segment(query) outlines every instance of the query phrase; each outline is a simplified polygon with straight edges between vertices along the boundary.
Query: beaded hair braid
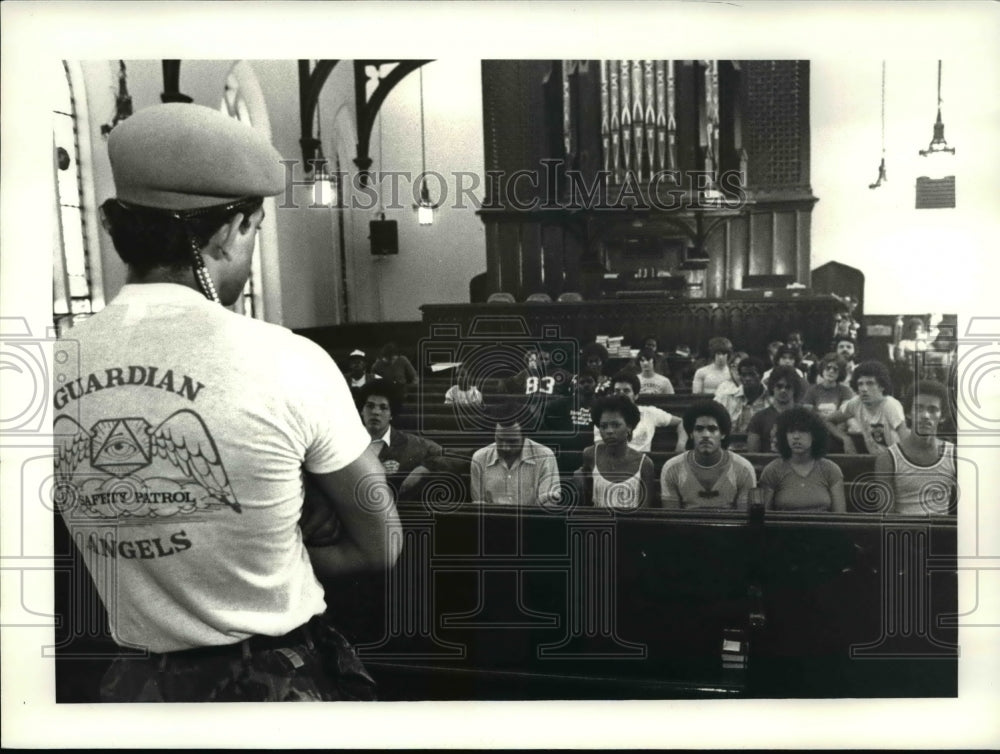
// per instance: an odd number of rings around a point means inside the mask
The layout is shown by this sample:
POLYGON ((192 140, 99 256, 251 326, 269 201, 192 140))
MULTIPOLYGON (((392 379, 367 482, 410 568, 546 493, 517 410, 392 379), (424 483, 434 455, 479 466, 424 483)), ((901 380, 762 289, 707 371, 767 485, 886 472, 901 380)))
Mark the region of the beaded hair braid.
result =
MULTIPOLYGON (((205 265, 198 241, 187 220, 210 214, 224 216, 241 212, 246 218, 258 209, 262 200, 258 197, 242 197, 226 204, 188 210, 168 210, 156 208, 142 207, 144 211, 161 212, 179 221, 182 225, 190 247, 191 255, 191 265, 195 280, 200 290, 207 299, 221 305, 221 301, 211 277, 205 265)), ((131 210, 134 205, 117 200, 122 207, 131 210)))

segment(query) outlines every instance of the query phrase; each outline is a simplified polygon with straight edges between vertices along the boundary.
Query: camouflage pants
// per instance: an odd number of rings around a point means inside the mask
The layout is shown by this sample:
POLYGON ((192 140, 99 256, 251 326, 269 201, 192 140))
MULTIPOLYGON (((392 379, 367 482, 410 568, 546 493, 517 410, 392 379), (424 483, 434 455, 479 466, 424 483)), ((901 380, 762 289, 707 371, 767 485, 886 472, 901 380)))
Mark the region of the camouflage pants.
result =
POLYGON ((346 639, 318 615, 285 646, 254 647, 250 640, 219 650, 198 650, 151 655, 143 658, 117 658, 101 680, 101 702, 133 702, 340 701, 371 701, 375 699, 375 683, 346 639))

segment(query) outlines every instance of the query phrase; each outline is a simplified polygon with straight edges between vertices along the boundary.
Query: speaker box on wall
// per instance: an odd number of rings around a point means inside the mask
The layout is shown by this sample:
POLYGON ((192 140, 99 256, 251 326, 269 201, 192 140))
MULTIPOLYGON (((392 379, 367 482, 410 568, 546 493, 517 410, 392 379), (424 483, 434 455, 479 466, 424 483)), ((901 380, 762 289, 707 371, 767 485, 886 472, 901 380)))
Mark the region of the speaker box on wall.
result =
POLYGON ((374 255, 385 255, 398 254, 398 233, 397 222, 393 220, 372 220, 370 223, 370 229, 371 253, 374 255))

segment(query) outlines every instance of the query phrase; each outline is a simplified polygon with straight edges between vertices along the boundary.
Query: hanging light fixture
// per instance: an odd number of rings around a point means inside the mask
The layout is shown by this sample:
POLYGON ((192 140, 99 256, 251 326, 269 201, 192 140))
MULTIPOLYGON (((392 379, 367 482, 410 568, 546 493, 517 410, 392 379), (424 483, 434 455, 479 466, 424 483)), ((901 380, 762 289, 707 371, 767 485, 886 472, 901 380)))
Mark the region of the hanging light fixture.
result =
POLYGON ((434 211, 439 206, 431 201, 427 184, 427 179, 425 141, 424 112, 423 79, 422 66, 419 70, 420 101, 421 147, 422 170, 420 178, 420 197, 418 203, 413 207, 417 212, 418 221, 419 225, 432 225, 434 220, 434 211))
POLYGON ((956 150, 948 145, 944 135, 944 126, 941 113, 941 93, 942 63, 939 59, 938 64, 937 93, 937 114, 933 129, 933 136, 926 150, 919 150, 920 156, 927 159, 923 163, 924 174, 916 178, 915 209, 940 209, 956 207, 956 182, 952 157, 956 150))
POLYGON ((881 160, 878 169, 878 173, 876 182, 869 184, 869 189, 875 189, 881 186, 887 179, 885 159, 885 93, 886 71, 886 63, 883 59, 882 64, 881 95, 881 160))
POLYGON ((919 151, 920 156, 932 158, 938 164, 947 155, 954 155, 956 150, 948 145, 944 133, 944 126, 941 113, 941 89, 942 61, 938 60, 937 92, 937 111, 936 120, 933 126, 933 135, 927 149, 919 151))
POLYGON ((127 71, 124 61, 119 60, 118 79, 118 91, 115 97, 115 111, 110 122, 100 126, 102 136, 106 138, 117 124, 131 116, 133 113, 133 101, 128 89, 127 78, 127 71))
POLYGON ((318 143, 317 156, 314 162, 313 183, 313 206, 337 206, 339 202, 338 192, 335 177, 328 173, 326 160, 322 144, 321 119, 319 103, 317 102, 316 110, 317 114, 317 139, 318 143))

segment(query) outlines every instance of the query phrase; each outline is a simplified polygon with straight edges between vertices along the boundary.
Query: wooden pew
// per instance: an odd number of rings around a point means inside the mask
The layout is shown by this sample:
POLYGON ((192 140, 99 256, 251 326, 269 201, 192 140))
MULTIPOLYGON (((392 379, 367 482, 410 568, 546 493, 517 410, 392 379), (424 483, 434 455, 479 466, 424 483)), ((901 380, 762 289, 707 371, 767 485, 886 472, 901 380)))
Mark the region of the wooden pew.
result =
MULTIPOLYGON (((402 409, 407 413, 446 412, 455 410, 455 406, 444 403, 444 390, 439 393, 426 391, 421 384, 418 395, 409 395, 402 409)), ((655 395, 647 394, 638 396, 637 402, 641 405, 651 405, 679 415, 696 400, 710 398, 710 396, 694 396, 689 393, 678 393, 671 395, 655 395)), ((487 406, 505 402, 521 402, 538 399, 534 396, 527 396, 523 394, 498 391, 484 391, 484 402, 487 406)))
MULTIPOLYGON (((329 611, 378 680, 382 700, 591 699, 745 697, 753 698, 951 696, 957 693, 956 629, 943 619, 957 613, 955 517, 885 517, 855 514, 695 513, 656 510, 619 513, 580 508, 530 509, 470 505, 437 493, 420 502, 400 504, 404 553, 393 571, 325 580, 329 611)), ((55 517, 56 700, 60 702, 96 702, 99 679, 118 650, 108 636, 106 616, 60 519, 55 517)))
POLYGON ((400 507, 404 525, 404 554, 391 574, 327 582, 328 601, 379 682, 383 700, 519 699, 954 696, 957 692, 957 631, 937 621, 957 610, 955 519, 897 519, 845 514, 696 514, 658 510, 619 514, 590 510, 555 511, 420 504, 400 507), (918 590, 919 577, 898 579, 900 568, 924 575, 932 588, 918 590), (899 628, 903 617, 930 627, 922 634, 899 628))

